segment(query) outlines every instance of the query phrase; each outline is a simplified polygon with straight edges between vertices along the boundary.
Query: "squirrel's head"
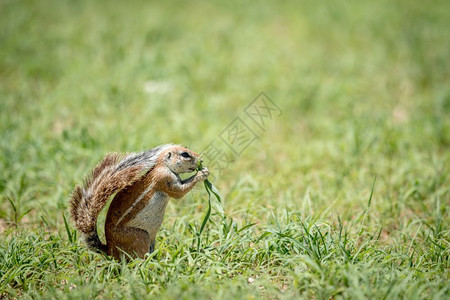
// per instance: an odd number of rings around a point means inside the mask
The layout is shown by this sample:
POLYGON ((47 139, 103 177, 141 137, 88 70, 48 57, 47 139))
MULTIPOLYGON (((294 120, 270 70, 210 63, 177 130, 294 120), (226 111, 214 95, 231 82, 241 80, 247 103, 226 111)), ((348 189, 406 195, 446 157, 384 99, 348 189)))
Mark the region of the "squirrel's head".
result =
POLYGON ((170 147, 166 150, 162 156, 164 163, 173 173, 177 174, 194 172, 197 168, 197 164, 200 156, 196 153, 182 146, 175 145, 170 147))

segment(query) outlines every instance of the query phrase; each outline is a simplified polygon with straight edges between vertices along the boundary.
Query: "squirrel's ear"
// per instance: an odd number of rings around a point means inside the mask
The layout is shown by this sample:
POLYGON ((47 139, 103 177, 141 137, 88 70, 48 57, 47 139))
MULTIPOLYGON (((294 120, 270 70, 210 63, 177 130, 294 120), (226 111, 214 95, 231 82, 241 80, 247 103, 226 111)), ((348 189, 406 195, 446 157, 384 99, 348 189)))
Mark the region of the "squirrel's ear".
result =
POLYGON ((172 153, 170 152, 169 151, 166 155, 166 159, 169 159, 171 157, 172 153))

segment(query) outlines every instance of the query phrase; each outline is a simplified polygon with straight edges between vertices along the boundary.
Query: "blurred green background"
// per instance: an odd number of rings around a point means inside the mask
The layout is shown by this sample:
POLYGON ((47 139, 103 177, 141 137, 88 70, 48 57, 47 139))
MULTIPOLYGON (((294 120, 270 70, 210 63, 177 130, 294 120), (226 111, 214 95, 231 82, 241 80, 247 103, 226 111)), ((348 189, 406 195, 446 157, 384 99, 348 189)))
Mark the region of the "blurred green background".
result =
MULTIPOLYGON (((224 211, 234 219, 265 224, 273 213, 285 210, 298 211, 303 217, 314 216, 335 225, 337 216, 346 222, 357 222, 354 216, 366 208, 373 181, 376 176, 368 228, 382 227, 385 243, 400 246, 408 242, 396 239, 404 234, 413 235, 419 223, 430 224, 442 217, 448 239, 450 136, 450 1, 251 1, 160 1, 23 1, 1 0, 0 8, 0 227, 5 237, 11 237, 18 228, 31 233, 46 223, 53 229, 64 229, 62 214, 67 210, 70 191, 105 154, 112 151, 137 151, 170 142, 183 144, 199 152, 218 136, 235 117, 245 117, 244 108, 263 90, 284 112, 270 121, 265 132, 256 132, 261 136, 214 181, 225 198, 224 211)), ((201 187, 175 205, 169 206, 165 223, 167 227, 182 216, 200 221, 206 209, 204 192, 201 187)))
POLYGON ((160 3, 132 1, 113 3, 98 1, 1 1, 0 92, 1 102, 1 192, 8 195, 14 185, 31 186, 27 199, 32 206, 67 208, 67 196, 73 185, 108 151, 137 151, 167 142, 181 143, 199 152, 216 137, 263 90, 284 112, 280 118, 274 119, 261 139, 244 152, 224 175, 224 185, 231 185, 243 177, 251 177, 265 192, 270 204, 297 205, 296 200, 309 186, 322 206, 337 199, 354 202, 352 195, 369 188, 375 174, 386 190, 378 196, 387 198, 386 207, 398 200, 399 191, 438 172, 445 176, 448 159, 450 110, 449 9, 448 1, 436 1, 431 5, 407 1, 348 1, 341 3, 307 1, 242 3, 230 1, 184 3, 171 1, 160 3), (283 198, 287 190, 297 197, 283 198), (157 87, 146 92, 146 84, 157 87))

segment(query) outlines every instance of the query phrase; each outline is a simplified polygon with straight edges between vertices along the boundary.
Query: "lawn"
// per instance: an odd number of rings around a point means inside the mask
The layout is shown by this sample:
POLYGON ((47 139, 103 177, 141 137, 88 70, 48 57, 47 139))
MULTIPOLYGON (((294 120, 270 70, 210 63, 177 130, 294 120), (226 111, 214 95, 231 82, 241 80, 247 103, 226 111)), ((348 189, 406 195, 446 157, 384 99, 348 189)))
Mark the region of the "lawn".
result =
MULTIPOLYGON (((450 33, 450 1, 256 1, 243 3, 238 1, 135 1, 1 0, 0 11, 0 298, 71 298, 264 299, 448 299, 450 295, 449 271, 450 267, 450 33), (135 152, 167 143, 178 143, 198 152, 206 151, 205 164, 212 172, 211 180, 222 195, 222 204, 212 198, 212 216, 200 236, 200 228, 208 207, 208 196, 202 184, 182 199, 169 203, 154 253, 143 260, 122 262, 88 251, 70 221, 67 202, 72 190, 107 152, 135 152)), ((99 220, 99 231, 103 237, 104 211, 99 220)))

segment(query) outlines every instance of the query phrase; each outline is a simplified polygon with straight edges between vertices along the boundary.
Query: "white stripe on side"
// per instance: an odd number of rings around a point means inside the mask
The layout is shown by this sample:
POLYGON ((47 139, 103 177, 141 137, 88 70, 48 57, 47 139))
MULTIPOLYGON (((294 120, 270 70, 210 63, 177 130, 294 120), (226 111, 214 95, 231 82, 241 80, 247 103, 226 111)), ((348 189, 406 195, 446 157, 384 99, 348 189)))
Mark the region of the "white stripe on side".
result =
POLYGON ((129 214, 140 201, 144 198, 146 194, 152 190, 155 184, 153 183, 152 183, 145 189, 129 208, 125 212, 119 219, 116 223, 115 226, 119 226, 117 225, 129 214))

